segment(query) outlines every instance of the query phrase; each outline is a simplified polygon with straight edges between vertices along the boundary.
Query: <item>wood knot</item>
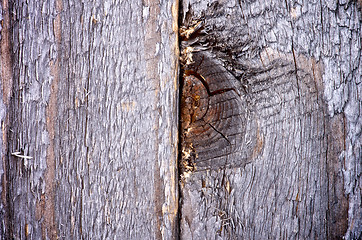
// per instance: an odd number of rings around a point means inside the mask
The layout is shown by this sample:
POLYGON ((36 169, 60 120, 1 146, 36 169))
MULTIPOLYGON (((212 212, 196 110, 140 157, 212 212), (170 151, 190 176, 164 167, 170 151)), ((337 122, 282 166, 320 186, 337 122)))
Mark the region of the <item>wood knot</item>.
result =
POLYGON ((181 139, 182 157, 180 166, 182 172, 200 170, 208 168, 217 168, 237 162, 242 163, 242 159, 232 160, 228 161, 228 156, 236 151, 240 150, 245 132, 247 109, 243 105, 242 98, 236 85, 236 79, 216 61, 211 58, 206 52, 198 52, 193 54, 194 62, 183 67, 181 106, 181 139))

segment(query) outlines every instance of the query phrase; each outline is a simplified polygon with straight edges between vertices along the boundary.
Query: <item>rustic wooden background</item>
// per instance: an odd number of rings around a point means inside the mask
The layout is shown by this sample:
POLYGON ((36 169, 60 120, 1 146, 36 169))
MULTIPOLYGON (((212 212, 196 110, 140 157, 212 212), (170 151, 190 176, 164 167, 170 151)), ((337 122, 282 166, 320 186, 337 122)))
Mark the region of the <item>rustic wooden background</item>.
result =
POLYGON ((57 239, 149 239, 175 236, 178 195, 177 188, 177 168, 178 82, 177 1, 93 1, 57 1, 3 1, 2 54, 2 127, 2 205, 2 234, 17 239, 57 239), (14 151, 33 158, 31 159, 13 156, 14 151))
POLYGON ((66 1, 60 0, 24 1, 2 0, 0 6, 0 84, 1 153, 0 176, 0 239, 264 239, 357 239, 362 233, 361 179, 361 6, 361 1, 233 1, 160 0, 126 1, 66 1), (240 128, 252 143, 222 158, 212 159, 206 164, 196 170, 186 174, 178 171, 179 143, 179 26, 192 27, 192 20, 202 20, 207 33, 189 45, 199 48, 206 45, 203 51, 217 67, 231 76, 228 80, 237 82, 244 110, 248 117, 240 117, 240 128))
MULTIPOLYGON (((195 64, 186 67, 204 74, 211 84, 219 75, 209 73, 203 67, 206 58, 216 59, 214 65, 221 66, 240 82, 239 91, 242 95, 240 105, 247 109, 239 121, 240 130, 246 136, 241 142, 242 147, 235 152, 213 159, 205 171, 204 159, 195 159, 196 173, 186 173, 181 185, 181 239, 214 239, 216 235, 222 239, 340 239, 344 236, 349 239, 355 239, 362 232, 360 175, 361 159, 361 118, 359 113, 361 109, 361 24, 361 13, 356 3, 319 2, 301 3, 294 1, 202 1, 184 0, 181 5, 181 26, 189 27, 199 21, 204 21, 204 33, 195 34, 194 39, 182 43, 183 48, 194 47, 195 64), (200 51, 209 53, 202 58, 197 57, 200 51), (237 163, 247 163, 245 167, 233 167, 237 163), (231 166, 219 167, 220 163, 231 166), (197 171, 199 165, 203 171, 197 171)), ((204 148, 213 151, 209 143, 204 144, 202 136, 191 137, 192 145, 203 149, 195 149, 203 156, 204 148)), ((230 126, 223 122, 218 124, 225 137, 230 126)), ((229 76, 223 81, 232 81, 229 76)))

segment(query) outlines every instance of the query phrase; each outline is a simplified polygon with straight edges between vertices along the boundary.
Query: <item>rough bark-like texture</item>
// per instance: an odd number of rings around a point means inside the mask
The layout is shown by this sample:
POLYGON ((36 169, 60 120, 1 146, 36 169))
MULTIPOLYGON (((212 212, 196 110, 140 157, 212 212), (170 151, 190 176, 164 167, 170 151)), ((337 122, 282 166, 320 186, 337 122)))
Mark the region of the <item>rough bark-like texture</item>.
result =
POLYGON ((13 79, 12 76, 12 65, 11 52, 12 50, 10 42, 10 36, 11 32, 10 25, 10 13, 9 6, 8 2, 5 0, 0 3, 0 46, 1 50, 0 57, 0 69, 1 67, 0 78, 1 86, 0 90, 1 94, 0 101, 0 115, 1 125, 0 132, 1 136, 0 141, 0 152, 1 156, 0 173, 0 191, 1 195, 0 208, 0 236, 2 239, 5 238, 5 232, 8 227, 9 211, 7 211, 9 206, 7 198, 7 178, 6 167, 7 169, 6 157, 8 149, 7 137, 7 133, 9 129, 9 117, 7 113, 7 109, 9 108, 10 97, 12 86, 13 79))
POLYGON ((5 239, 58 239, 167 239, 176 238, 178 201, 176 162, 177 158, 178 56, 177 30, 178 8, 177 1, 68 1, 58 0, 36 1, 3 1, 0 13, 1 27, 1 125, 1 175, 0 236, 5 239))
MULTIPOLYGON (((220 159, 216 157, 209 161, 209 171, 199 171, 197 155, 205 149, 195 149, 195 171, 183 172, 181 186, 181 238, 186 239, 338 239, 356 239, 361 237, 362 225, 361 186, 361 37, 361 12, 357 1, 228 1, 211 1, 183 0, 181 23, 192 34, 185 37, 182 52, 189 61, 184 68, 185 73, 192 61, 198 67, 205 59, 192 58, 192 54, 199 55, 201 50, 208 61, 214 61, 219 72, 214 76, 227 73, 240 83, 240 102, 249 113, 245 125, 240 121, 239 132, 255 138, 249 147, 244 139, 239 151, 254 152, 244 159, 232 153, 220 159), (241 166, 226 164, 239 162, 241 166), (203 21, 203 28, 196 24, 203 21), (253 122, 254 127, 248 127, 253 122)), ((195 66, 193 74, 184 75, 193 77, 195 86, 201 80, 211 82, 213 76, 200 78, 201 74, 195 66)), ((197 135, 194 141, 190 135, 188 145, 196 146, 204 136, 197 135)), ((198 96, 197 88, 190 88, 192 92, 186 96, 198 96)), ((215 125, 225 126, 220 122, 226 119, 220 119, 215 125)), ((216 131, 226 136, 223 128, 216 131)), ((228 116, 226 107, 222 116, 228 116)))

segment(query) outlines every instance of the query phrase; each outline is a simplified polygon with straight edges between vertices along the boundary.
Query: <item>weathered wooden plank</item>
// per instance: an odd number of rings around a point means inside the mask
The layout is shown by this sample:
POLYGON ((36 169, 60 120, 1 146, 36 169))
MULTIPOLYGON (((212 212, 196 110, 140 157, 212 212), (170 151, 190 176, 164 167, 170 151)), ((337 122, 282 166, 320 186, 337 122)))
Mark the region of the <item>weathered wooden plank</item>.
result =
POLYGON ((0 133, 2 137, 0 139, 0 152, 1 156, 0 173, 0 179, 1 183, 0 188, 1 197, 0 206, 0 236, 3 240, 5 237, 5 229, 9 227, 7 224, 9 217, 7 197, 8 192, 6 187, 7 183, 7 171, 6 173, 7 166, 6 157, 8 150, 7 136, 9 129, 9 117, 8 111, 13 80, 12 71, 12 63, 11 52, 12 52, 10 40, 11 31, 10 30, 10 13, 9 4, 7 1, 3 1, 0 5, 0 46, 1 50, 0 55, 0 82, 1 86, 0 91, 0 116, 1 124, 0 133))
MULTIPOLYGON (((180 208, 181 222, 181 238, 189 239, 338 239, 343 236, 349 239, 357 239, 361 233, 361 194, 360 189, 361 147, 361 100, 357 97, 361 90, 361 49, 360 34, 361 28, 357 3, 317 2, 300 3, 287 1, 229 1, 207 2, 183 0, 182 31, 190 29, 182 46, 183 60, 187 60, 184 67, 186 74, 192 58, 194 66, 202 65, 202 60, 193 57, 202 53, 216 63, 217 73, 232 76, 222 81, 239 81, 240 104, 251 113, 245 121, 231 120, 240 124, 239 130, 254 141, 243 150, 252 154, 243 155, 229 154, 220 159, 215 157, 209 162, 208 171, 198 171, 198 154, 210 150, 210 146, 202 140, 207 137, 194 132, 186 138, 187 144, 192 146, 201 145, 201 149, 194 149, 193 171, 185 171, 182 175, 181 191, 182 203, 180 208), (203 27, 197 25, 201 20, 203 27)), ((210 83, 218 80, 216 75, 204 78, 193 68, 194 73, 185 75, 194 79, 193 85, 204 80, 210 83)), ((200 91, 196 88, 187 93, 183 91, 184 98, 197 95, 200 91)), ((222 126, 217 132, 227 135, 222 126)), ((225 108, 219 115, 228 115, 225 108)))
POLYGON ((1 62, 2 100, 7 114, 1 116, 3 126, 2 159, 3 164, 0 170, 2 175, 2 216, 7 213, 9 218, 2 220, 0 233, 3 238, 28 239, 162 239, 176 238, 178 199, 176 163, 177 159, 178 89, 177 1, 66 1, 58 0, 36 1, 17 1, 10 4, 5 0, 1 3, 5 13, 2 33, 2 44, 1 62), (8 85, 12 76, 14 80, 14 86, 8 85), (13 51, 9 60, 8 51, 13 51), (20 156, 30 156, 29 160, 20 156))

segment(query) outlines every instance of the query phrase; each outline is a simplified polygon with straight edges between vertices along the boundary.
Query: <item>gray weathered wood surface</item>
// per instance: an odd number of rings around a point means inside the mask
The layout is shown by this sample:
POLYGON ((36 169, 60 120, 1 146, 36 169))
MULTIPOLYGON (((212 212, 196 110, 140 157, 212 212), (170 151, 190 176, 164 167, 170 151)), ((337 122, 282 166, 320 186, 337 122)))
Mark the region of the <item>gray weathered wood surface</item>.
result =
POLYGON ((175 239, 178 205, 177 178, 178 68, 177 17, 178 1, 69 1, 57 0, 35 1, 12 1, 4 0, 1 4, 1 123, 1 149, 2 163, 0 169, 1 184, 0 235, 3 239, 158 239, 175 239))
MULTIPOLYGON (((359 238, 362 229, 361 182, 361 1, 246 1, 240 0, 206 1, 184 0, 180 9, 181 17, 188 13, 197 20, 203 19, 206 32, 194 46, 207 46, 204 52, 228 80, 238 84, 242 113, 238 118, 242 143, 232 139, 236 146, 226 158, 208 159, 193 172, 182 175, 179 195, 177 170, 178 118, 178 1, 70 1, 56 0, 34 1, 15 1, 3 0, 0 5, 0 84, 1 153, 0 176, 0 239, 7 239, 191 239, 312 239, 359 238)), ((180 18, 182 24, 191 24, 188 19, 180 18)))
MULTIPOLYGON (((243 104, 248 111, 247 121, 240 121, 240 132, 246 131, 244 136, 254 136, 254 141, 250 146, 246 137, 243 141, 245 151, 254 153, 246 159, 234 154, 211 160, 206 170, 202 159, 195 159, 196 171, 184 173, 181 179, 180 231, 182 239, 340 239, 344 237, 351 240, 361 237, 362 225, 361 186, 361 45, 361 13, 359 3, 352 1, 314 1, 310 2, 286 1, 211 1, 183 0, 180 26, 190 27, 203 20, 204 28, 193 39, 183 43, 183 47, 193 47, 195 56, 201 51, 218 60, 224 71, 230 72, 240 83, 243 104), (235 168, 237 161, 244 166, 235 168)), ((189 136, 191 146, 203 146, 207 150, 209 146, 203 142, 203 136, 189 136)), ((195 58, 194 66, 202 66, 202 60, 195 58)), ((199 152, 203 158, 205 149, 196 149, 196 157, 199 152)), ((216 73, 204 79, 211 82, 216 73)), ((218 132, 225 128, 220 123, 218 132)), ((222 81, 231 81, 228 77, 222 81)), ((208 74, 204 71, 197 74, 208 74)))

